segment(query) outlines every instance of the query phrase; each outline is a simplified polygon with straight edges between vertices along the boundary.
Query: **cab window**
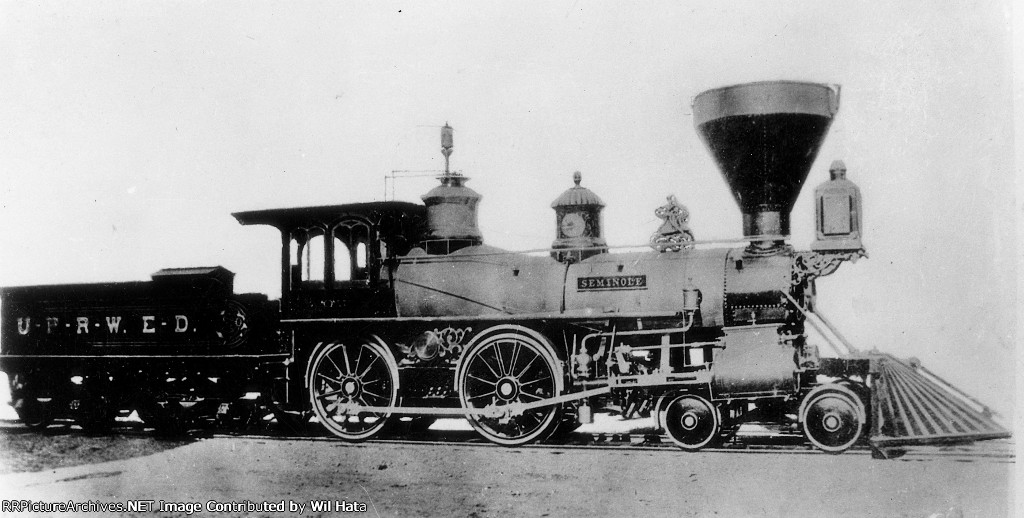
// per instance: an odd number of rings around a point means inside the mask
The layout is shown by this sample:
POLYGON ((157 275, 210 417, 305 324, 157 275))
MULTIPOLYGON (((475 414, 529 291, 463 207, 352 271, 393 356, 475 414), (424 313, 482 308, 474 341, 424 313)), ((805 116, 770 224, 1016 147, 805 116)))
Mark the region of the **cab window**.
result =
POLYGON ((301 274, 301 281, 317 281, 322 282, 325 280, 324 273, 324 260, 325 256, 324 235, 313 235, 303 247, 300 254, 301 274))
POLYGON ((369 225, 361 221, 353 220, 340 223, 334 229, 334 267, 335 281, 339 283, 346 283, 354 281, 366 282, 370 280, 371 262, 369 242, 371 234, 369 225))
POLYGON ((351 256, 347 245, 341 240, 336 237, 334 241, 334 268, 335 280, 338 282, 344 282, 352 279, 351 256))
POLYGON ((291 280, 297 286, 314 287, 322 287, 325 280, 325 265, 326 255, 324 233, 317 229, 311 230, 304 229, 293 232, 289 249, 290 253, 291 280))

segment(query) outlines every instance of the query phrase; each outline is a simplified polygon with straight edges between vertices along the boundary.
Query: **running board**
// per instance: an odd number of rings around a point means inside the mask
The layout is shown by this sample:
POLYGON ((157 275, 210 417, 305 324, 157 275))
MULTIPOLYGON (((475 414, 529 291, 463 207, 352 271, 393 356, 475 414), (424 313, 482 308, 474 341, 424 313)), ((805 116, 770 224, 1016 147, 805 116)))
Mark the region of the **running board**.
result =
POLYGON ((873 375, 871 445, 878 449, 905 446, 967 443, 980 440, 1010 438, 1011 432, 995 421, 990 409, 921 366, 906 362, 888 354, 873 352, 867 355, 871 359, 873 375))

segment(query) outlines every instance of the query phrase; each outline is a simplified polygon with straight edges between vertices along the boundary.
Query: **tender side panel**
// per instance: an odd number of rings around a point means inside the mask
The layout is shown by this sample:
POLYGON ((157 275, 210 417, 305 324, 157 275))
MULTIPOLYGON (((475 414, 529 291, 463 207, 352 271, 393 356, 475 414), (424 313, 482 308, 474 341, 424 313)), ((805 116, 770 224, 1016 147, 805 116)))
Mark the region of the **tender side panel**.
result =
POLYGON ((112 356, 253 354, 280 352, 281 342, 275 339, 277 322, 276 305, 261 295, 234 295, 213 283, 197 283, 134 282, 120 283, 13 288, 3 291, 2 353, 6 357, 33 356, 112 356))

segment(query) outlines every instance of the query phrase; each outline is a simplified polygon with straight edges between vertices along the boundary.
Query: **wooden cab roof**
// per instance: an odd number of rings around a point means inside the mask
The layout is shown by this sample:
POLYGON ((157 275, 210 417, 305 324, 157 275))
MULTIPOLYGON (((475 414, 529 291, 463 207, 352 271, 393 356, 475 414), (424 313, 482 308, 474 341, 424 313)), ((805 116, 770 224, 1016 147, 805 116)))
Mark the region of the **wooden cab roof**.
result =
POLYGON ((336 222, 353 217, 363 219, 375 225, 407 219, 416 220, 425 220, 427 207, 415 203, 395 201, 383 201, 340 205, 273 209, 238 212, 232 214, 238 222, 244 225, 263 224, 275 227, 283 231, 316 226, 330 226, 336 222))

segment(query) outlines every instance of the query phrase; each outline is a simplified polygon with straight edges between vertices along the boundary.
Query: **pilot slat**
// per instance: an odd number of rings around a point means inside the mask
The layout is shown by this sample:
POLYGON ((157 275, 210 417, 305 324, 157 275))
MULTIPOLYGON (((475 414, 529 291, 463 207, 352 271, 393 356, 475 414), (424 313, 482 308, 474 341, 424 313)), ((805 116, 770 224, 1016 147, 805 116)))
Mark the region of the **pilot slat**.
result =
POLYGON ((947 389, 939 383, 925 376, 916 368, 890 355, 873 355, 878 374, 875 385, 880 404, 875 406, 873 414, 874 426, 871 442, 875 447, 907 446, 942 443, 946 444, 965 443, 977 440, 1010 437, 1012 433, 994 420, 986 407, 975 408, 961 396, 947 389))

